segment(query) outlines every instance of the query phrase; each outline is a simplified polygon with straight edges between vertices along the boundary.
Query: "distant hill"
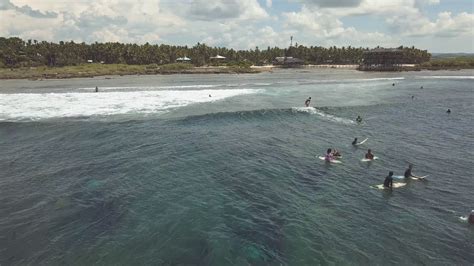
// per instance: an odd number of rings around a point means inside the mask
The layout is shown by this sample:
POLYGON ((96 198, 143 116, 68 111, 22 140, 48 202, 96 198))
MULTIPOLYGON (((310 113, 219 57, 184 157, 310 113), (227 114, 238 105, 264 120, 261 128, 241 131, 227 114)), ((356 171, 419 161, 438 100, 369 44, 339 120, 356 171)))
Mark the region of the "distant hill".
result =
POLYGON ((432 59, 446 59, 450 58, 467 57, 474 57, 474 53, 432 53, 432 59))

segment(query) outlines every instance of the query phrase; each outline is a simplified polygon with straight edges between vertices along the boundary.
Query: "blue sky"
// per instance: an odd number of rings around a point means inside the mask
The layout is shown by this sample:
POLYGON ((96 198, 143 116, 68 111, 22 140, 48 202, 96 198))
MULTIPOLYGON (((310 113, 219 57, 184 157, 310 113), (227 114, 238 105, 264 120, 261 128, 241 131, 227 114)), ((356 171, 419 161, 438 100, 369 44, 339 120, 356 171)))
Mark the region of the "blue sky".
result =
POLYGON ((294 35, 294 42, 305 45, 326 46, 387 47, 406 46, 414 46, 434 52, 474 52, 474 0, 173 0, 14 0, 0 0, 0 36, 6 37, 17 36, 22 38, 51 41, 68 40, 94 42, 161 43, 193 46, 198 42, 214 46, 223 46, 239 49, 253 48, 257 46, 261 49, 271 46, 285 47, 289 45, 289 37, 294 35))

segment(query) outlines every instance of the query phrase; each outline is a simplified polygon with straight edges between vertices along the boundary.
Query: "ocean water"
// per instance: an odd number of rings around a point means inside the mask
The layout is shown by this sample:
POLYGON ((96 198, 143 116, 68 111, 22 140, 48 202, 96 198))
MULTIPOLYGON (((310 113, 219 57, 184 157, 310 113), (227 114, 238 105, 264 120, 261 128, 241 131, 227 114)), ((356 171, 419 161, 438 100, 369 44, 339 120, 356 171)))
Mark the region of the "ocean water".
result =
POLYGON ((322 70, 284 70, 252 75, 201 75, 135 76, 83 79, 31 81, 8 80, 0 82, 0 265, 351 265, 474 265, 474 227, 459 220, 474 208, 473 158, 474 154, 474 71, 375 73, 326 69, 322 70), (389 170, 401 176, 409 163, 414 163, 414 175, 429 175, 426 181, 411 181, 404 187, 389 192, 369 187, 382 183, 389 170), (336 148, 342 151, 342 164, 328 164, 318 159, 328 148, 336 148), (360 161, 369 147, 379 159, 370 163, 360 161), (358 148, 350 145, 354 137, 369 140, 358 148), (314 109, 301 107, 310 95, 314 109), (356 115, 362 115, 363 123, 354 123, 356 115), (95 86, 99 87, 100 93, 93 93, 95 86))

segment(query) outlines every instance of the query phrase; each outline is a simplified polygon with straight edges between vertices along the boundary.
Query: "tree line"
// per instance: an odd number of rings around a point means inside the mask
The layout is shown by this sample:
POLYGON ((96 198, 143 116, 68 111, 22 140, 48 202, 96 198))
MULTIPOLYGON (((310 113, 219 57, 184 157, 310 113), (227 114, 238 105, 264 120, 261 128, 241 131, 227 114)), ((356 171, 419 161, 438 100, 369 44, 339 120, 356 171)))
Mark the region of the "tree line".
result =
MULTIPOLYGON (((5 38, 0 36, 0 67, 7 67, 11 68, 43 66, 56 67, 85 64, 90 60, 107 64, 127 64, 131 65, 164 64, 174 63, 177 58, 186 56, 192 59, 192 64, 198 66, 211 64, 210 57, 218 55, 226 57, 226 61, 231 63, 248 62, 256 65, 271 64, 276 57, 295 57, 303 60, 305 64, 359 64, 363 59, 363 53, 370 48, 357 47, 330 47, 312 46, 308 47, 297 44, 288 48, 270 47, 263 49, 258 48, 246 50, 236 50, 223 47, 211 47, 199 42, 192 47, 161 44, 151 44, 147 43, 142 45, 113 42, 101 43, 96 42, 91 44, 61 41, 58 43, 33 40, 25 41, 17 37, 5 38)), ((425 50, 421 50, 414 47, 401 47, 397 47, 403 50, 403 62, 409 64, 416 64, 429 61, 432 56, 425 50)))

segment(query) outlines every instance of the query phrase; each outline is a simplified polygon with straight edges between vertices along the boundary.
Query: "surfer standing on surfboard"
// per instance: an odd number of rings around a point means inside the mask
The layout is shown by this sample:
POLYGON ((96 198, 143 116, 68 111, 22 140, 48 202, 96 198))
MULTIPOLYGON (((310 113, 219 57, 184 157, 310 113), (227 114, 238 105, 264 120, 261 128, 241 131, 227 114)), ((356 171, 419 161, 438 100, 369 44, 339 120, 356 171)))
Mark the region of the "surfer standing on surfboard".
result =
POLYGON ((392 189, 393 185, 393 180, 392 175, 393 177, 393 171, 390 171, 388 176, 385 178, 383 186, 386 188, 388 188, 392 189))
POLYGON ((311 101, 311 97, 307 98, 309 99, 306 99, 305 103, 304 103, 306 107, 309 107, 311 101))

